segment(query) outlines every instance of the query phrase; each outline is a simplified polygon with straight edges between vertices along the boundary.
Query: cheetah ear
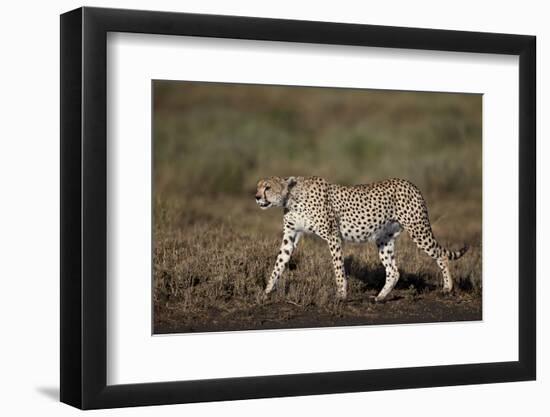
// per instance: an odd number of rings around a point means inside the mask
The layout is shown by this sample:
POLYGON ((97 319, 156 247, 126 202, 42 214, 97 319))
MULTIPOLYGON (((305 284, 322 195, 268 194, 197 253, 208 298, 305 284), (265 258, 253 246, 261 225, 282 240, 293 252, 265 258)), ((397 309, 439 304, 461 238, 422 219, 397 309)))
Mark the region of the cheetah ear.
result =
POLYGON ((291 177, 286 178, 287 185, 289 189, 293 187, 297 182, 295 177, 291 176, 291 177))

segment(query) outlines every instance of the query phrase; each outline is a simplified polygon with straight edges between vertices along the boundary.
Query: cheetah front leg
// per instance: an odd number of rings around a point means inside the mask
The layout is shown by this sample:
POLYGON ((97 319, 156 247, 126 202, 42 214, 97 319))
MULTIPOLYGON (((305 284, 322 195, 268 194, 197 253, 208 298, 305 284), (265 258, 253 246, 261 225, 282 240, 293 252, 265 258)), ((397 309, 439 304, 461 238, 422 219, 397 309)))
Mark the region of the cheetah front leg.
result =
POLYGON ((337 288, 337 292, 338 298, 344 300, 347 296, 347 280, 345 272, 343 259, 342 252, 342 244, 340 236, 331 236, 327 240, 332 258, 333 265, 335 276, 337 288))
POLYGON ((292 254, 298 243, 301 233, 297 232, 287 224, 285 224, 283 238, 274 268, 265 289, 265 293, 268 294, 272 292, 279 278, 289 261, 292 254))

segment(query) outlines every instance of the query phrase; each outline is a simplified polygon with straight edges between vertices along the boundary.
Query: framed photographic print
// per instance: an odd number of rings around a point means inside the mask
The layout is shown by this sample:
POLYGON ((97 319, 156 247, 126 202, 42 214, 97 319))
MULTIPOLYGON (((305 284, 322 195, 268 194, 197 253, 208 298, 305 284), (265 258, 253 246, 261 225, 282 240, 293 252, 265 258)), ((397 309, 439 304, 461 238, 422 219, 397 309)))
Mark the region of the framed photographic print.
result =
POLYGON ((93 8, 82 8, 61 15, 61 401, 85 409, 531 380, 536 376, 535 257, 535 38, 530 36, 240 17, 93 8))

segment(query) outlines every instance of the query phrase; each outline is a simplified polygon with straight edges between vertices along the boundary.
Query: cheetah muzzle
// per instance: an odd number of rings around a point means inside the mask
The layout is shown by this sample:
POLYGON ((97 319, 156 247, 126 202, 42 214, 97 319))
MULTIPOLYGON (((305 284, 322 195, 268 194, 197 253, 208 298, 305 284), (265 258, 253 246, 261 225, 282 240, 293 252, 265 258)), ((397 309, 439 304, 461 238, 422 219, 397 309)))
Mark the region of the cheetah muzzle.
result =
POLYGON ((347 280, 343 262, 342 245, 344 241, 357 242, 375 241, 380 259, 386 271, 385 285, 375 298, 376 302, 384 300, 397 283, 399 274, 395 259, 395 239, 405 229, 417 246, 435 260, 442 271, 444 292, 452 292, 453 282, 448 265, 450 260, 459 259, 467 250, 467 246, 457 251, 450 251, 439 244, 432 233, 425 201, 418 188, 407 180, 399 179, 391 179, 370 184, 350 186, 344 186, 328 183, 325 179, 317 177, 269 177, 258 182, 255 198, 259 208, 284 207, 283 226, 283 238, 274 268, 265 288, 265 293, 269 294, 275 287, 301 237, 305 233, 315 234, 327 242, 331 255, 336 281, 338 298, 345 299, 347 295, 347 280))

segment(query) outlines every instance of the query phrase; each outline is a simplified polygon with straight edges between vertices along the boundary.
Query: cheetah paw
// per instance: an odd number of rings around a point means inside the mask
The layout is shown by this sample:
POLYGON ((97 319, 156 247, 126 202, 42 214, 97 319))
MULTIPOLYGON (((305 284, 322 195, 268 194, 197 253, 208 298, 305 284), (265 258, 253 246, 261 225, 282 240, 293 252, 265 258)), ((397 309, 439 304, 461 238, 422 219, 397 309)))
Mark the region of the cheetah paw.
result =
POLYGON ((371 298, 374 303, 380 304, 385 303, 386 299, 386 297, 375 296, 371 298))

